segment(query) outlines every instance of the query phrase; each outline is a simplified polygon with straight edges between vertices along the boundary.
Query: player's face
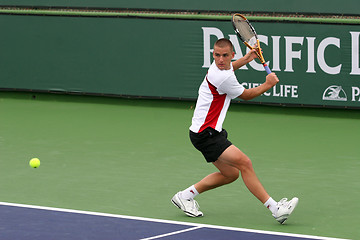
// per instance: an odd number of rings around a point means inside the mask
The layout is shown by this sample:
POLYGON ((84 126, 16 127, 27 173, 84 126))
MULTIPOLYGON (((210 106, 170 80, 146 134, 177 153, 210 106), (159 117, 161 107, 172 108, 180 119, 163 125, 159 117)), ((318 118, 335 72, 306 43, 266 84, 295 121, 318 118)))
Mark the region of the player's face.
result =
POLYGON ((216 66, 221 70, 228 70, 232 67, 230 66, 232 58, 234 57, 234 53, 231 47, 227 46, 222 48, 217 46, 214 46, 213 56, 215 61, 216 66))

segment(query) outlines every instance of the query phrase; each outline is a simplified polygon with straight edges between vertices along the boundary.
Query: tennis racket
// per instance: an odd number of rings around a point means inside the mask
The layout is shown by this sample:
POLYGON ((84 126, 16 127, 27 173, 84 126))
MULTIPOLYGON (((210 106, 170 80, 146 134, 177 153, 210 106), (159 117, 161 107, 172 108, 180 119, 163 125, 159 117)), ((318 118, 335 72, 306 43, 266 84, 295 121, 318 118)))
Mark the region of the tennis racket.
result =
POLYGON ((250 49, 255 49, 258 57, 260 61, 263 65, 267 74, 271 74, 271 71, 265 62, 260 45, 260 41, 259 43, 258 37, 255 30, 248 20, 247 21, 246 17, 238 13, 235 13, 232 17, 232 24, 236 33, 243 43, 250 49))

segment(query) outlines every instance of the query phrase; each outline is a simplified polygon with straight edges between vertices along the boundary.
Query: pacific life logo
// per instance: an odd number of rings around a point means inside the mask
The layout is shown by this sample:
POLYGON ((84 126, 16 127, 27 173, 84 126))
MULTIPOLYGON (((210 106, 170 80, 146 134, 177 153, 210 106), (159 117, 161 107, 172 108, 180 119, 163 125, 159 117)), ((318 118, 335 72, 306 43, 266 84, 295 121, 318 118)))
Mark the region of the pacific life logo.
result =
POLYGON ((330 86, 324 91, 322 99, 324 100, 335 101, 348 101, 347 96, 345 92, 342 87, 342 86, 333 85, 331 86, 330 86))

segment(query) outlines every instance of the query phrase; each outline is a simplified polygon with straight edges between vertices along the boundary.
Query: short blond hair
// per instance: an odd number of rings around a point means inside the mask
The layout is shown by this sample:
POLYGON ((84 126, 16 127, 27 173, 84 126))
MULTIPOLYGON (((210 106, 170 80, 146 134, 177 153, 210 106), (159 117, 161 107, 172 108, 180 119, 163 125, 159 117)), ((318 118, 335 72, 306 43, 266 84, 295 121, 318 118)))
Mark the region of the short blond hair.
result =
POLYGON ((220 38, 222 39, 219 39, 215 42, 214 47, 216 46, 222 48, 226 47, 230 47, 231 49, 232 50, 233 50, 233 46, 232 42, 228 39, 224 38, 220 38))

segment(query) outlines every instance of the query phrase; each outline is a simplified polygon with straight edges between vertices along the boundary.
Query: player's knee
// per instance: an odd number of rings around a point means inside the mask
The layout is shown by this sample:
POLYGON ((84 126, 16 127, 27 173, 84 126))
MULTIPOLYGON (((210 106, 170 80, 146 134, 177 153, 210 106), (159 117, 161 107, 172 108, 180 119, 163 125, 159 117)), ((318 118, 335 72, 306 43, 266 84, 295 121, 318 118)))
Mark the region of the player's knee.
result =
POLYGON ((237 172, 234 172, 231 176, 229 180, 229 183, 233 182, 239 178, 239 171, 235 171, 237 172))
POLYGON ((245 156, 241 156, 240 158, 239 156, 239 162, 240 170, 252 170, 253 168, 252 162, 249 157, 245 156))
POLYGON ((233 182, 239 178, 239 170, 235 168, 234 169, 234 170, 230 171, 232 172, 228 172, 225 176, 227 181, 227 183, 229 183, 233 182))

